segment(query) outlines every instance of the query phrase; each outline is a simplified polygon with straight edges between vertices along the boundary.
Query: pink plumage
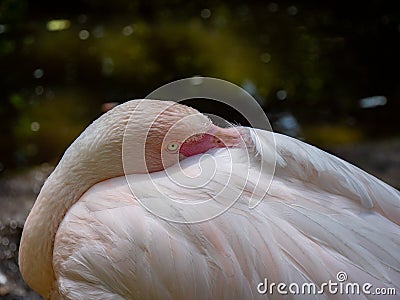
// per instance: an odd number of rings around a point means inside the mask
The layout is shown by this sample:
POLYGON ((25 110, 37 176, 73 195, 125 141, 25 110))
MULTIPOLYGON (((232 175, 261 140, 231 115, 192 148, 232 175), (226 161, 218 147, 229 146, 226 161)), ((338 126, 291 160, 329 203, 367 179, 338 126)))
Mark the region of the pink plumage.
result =
MULTIPOLYGON (((215 172, 210 182, 194 189, 171 183, 166 170, 147 174, 132 173, 126 177, 118 173, 120 169, 107 168, 107 163, 120 164, 121 152, 104 160, 104 149, 96 148, 97 154, 89 155, 87 144, 96 142, 100 145, 98 130, 104 132, 111 122, 121 122, 136 103, 128 103, 109 112, 85 131, 66 154, 44 188, 32 213, 55 223, 52 240, 44 231, 41 238, 36 232, 41 225, 35 215, 28 219, 23 238, 21 255, 22 273, 29 284, 47 298, 76 299, 261 299, 283 297, 279 294, 261 294, 258 287, 265 279, 273 283, 298 284, 311 283, 320 286, 330 280, 337 281, 337 273, 344 272, 347 276, 346 282, 361 284, 369 283, 375 288, 400 288, 400 192, 350 164, 303 142, 278 134, 245 128, 220 130, 220 137, 232 143, 221 148, 215 144, 199 152, 207 151, 207 155, 194 155, 181 161, 182 171, 188 174, 198 174, 199 163, 215 162, 215 172), (182 224, 168 221, 156 216, 141 205, 140 200, 163 204, 162 193, 188 203, 209 198, 219 193, 228 176, 230 178, 228 191, 215 201, 222 201, 230 195, 241 195, 233 206, 217 217, 195 224, 182 224), (50 261, 49 269, 54 276, 42 275, 36 264, 29 261, 37 257, 45 265, 50 261), (270 183, 269 172, 263 173, 262 165, 276 165, 274 177, 270 183), (252 198, 262 199, 254 209, 248 208, 252 198), (246 145, 235 146, 238 131, 246 145), (138 186, 136 194, 127 184, 138 186), (55 213, 65 206, 65 215, 55 213), (79 187, 82 180, 90 183, 79 187), (101 179, 95 175, 105 171, 101 179), (243 172, 232 172, 232 168, 243 172), (74 188, 76 193, 68 194, 74 188)), ((347 298, 342 294, 292 295, 287 297, 304 298, 347 298)), ((144 101, 144 105, 156 112, 166 107, 156 101, 144 101)), ((172 211, 189 219, 199 213, 195 206, 183 212, 172 211)), ((201 118, 195 125, 198 132, 207 122, 201 118)), ((359 294, 358 299, 374 299, 373 295, 359 294)))

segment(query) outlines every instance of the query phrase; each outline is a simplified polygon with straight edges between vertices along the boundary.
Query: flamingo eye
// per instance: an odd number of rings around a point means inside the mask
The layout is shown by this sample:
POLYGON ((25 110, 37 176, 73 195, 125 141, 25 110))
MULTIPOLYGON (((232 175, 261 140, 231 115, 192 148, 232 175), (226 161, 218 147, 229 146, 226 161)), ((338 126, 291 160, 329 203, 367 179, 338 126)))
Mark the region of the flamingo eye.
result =
POLYGON ((167 150, 173 152, 177 150, 178 150, 179 146, 179 143, 175 142, 173 142, 169 144, 168 143, 167 150))

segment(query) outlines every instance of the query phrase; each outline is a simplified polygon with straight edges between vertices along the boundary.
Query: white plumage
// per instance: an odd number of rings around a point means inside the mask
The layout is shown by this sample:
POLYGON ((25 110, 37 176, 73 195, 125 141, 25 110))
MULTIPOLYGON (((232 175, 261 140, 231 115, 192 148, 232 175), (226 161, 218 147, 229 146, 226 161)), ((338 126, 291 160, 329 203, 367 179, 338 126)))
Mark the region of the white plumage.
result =
MULTIPOLYGON (((67 212, 59 226, 55 237, 52 264, 56 280, 51 297, 65 299, 271 299, 283 297, 277 293, 261 295, 256 288, 265 278, 274 283, 314 283, 318 286, 330 280, 337 283, 337 272, 347 272, 347 282, 363 284, 371 283, 374 288, 396 288, 400 293, 400 192, 352 165, 310 145, 283 135, 257 130, 241 129, 250 148, 226 148, 209 150, 206 155, 195 155, 182 161, 183 170, 188 174, 198 174, 200 160, 216 161, 216 174, 209 183, 196 189, 190 189, 177 185, 172 185, 165 171, 152 173, 151 178, 165 194, 187 202, 203 200, 216 195, 225 183, 227 176, 232 176, 226 196, 240 194, 238 201, 220 216, 198 224, 180 224, 163 220, 146 210, 135 197, 162 205, 162 200, 145 174, 129 174, 129 183, 139 187, 133 195, 124 176, 109 179, 93 185, 67 212), (270 146, 275 143, 276 170, 267 194, 263 194, 269 182, 268 172, 263 173, 259 181, 261 163, 273 165, 270 146), (248 208, 251 198, 263 198, 254 209, 248 208), (232 167, 243 172, 232 172, 232 167), (245 159, 249 152, 250 160, 245 159), (254 140, 257 133, 259 141, 254 140)), ((362 295, 355 296, 322 294, 318 295, 292 295, 287 298, 319 299, 356 297, 360 299, 374 299, 374 295, 362 295)), ((194 206, 188 210, 175 212, 189 219, 198 212, 194 206)))
MULTIPOLYGON (((256 208, 248 209, 249 199, 245 192, 233 207, 220 216, 204 223, 188 225, 167 222, 146 211, 131 194, 124 177, 115 178, 95 185, 72 207, 63 221, 56 236, 54 266, 59 282, 61 294, 71 299, 91 298, 96 299, 211 299, 265 299, 257 291, 257 284, 266 278, 271 282, 299 283, 310 282, 321 284, 330 280, 336 281, 336 274, 342 270, 348 274, 348 282, 371 283, 375 287, 400 287, 400 193, 389 186, 355 167, 314 147, 282 135, 275 134, 278 155, 276 172, 268 193, 256 208)), ((206 198, 230 170, 225 164, 219 164, 217 174, 210 185, 190 192, 175 186, 173 191, 179 198, 198 199, 206 198)), ((244 149, 221 149, 208 152, 225 163, 230 160, 220 159, 228 155, 233 158, 233 165, 243 163, 244 149)), ((162 188, 171 189, 167 176, 152 176, 162 188)), ((197 167, 200 156, 193 156, 185 162, 186 170, 197 167)), ((138 177, 141 183, 142 197, 152 193, 138 177)), ((270 133, 258 131, 264 144, 270 137, 270 133)), ((253 158, 252 163, 257 164, 258 160, 253 158)), ((318 295, 323 298, 328 295, 318 295)))

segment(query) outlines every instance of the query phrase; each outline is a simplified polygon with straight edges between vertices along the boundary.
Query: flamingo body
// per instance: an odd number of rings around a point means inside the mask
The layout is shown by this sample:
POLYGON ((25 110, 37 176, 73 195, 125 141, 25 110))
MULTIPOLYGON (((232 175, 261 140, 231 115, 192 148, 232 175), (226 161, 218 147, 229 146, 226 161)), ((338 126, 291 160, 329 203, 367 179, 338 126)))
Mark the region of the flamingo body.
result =
MULTIPOLYGON (((249 198, 252 181, 256 182, 256 167, 249 173, 247 186, 249 193, 243 193, 234 206, 218 217, 202 223, 189 225, 172 223, 157 217, 142 207, 130 190, 123 176, 96 184, 71 208, 61 224, 56 237, 53 262, 61 294, 68 299, 232 299, 265 299, 265 295, 257 293, 257 285, 266 278, 271 282, 320 284, 336 279, 337 272, 346 272, 349 282, 370 283, 375 287, 400 287, 399 192, 363 171, 314 147, 282 135, 275 134, 278 156, 276 173, 268 193, 256 208, 249 209, 249 198)), ((230 171, 226 157, 232 157, 232 163, 245 170, 249 167, 243 159, 245 149, 221 149, 208 151, 219 162, 217 174, 210 185, 189 192, 175 187, 173 191, 178 198, 199 199, 207 198, 230 171)), ((140 197, 152 197, 152 186, 135 174, 143 192, 140 197)), ((185 160, 185 170, 195 172, 201 156, 195 156, 185 160)), ((153 178, 161 188, 169 189, 170 182, 164 174, 155 174, 153 178)), ((272 138, 271 133, 258 131, 262 144, 272 138)), ((260 162, 255 158, 251 163, 256 165, 260 162)), ((232 174, 238 178, 243 174, 232 174)), ((318 295, 323 299, 328 295, 318 295)))
MULTIPOLYGON (((19 254, 20 270, 26 282, 46 299, 250 299, 281 298, 280 293, 264 294, 258 289, 263 282, 291 284, 313 283, 318 286, 335 280, 339 271, 348 274, 347 282, 360 284, 369 283, 375 288, 400 288, 400 192, 354 166, 310 145, 283 135, 246 128, 223 129, 211 124, 210 120, 193 109, 171 102, 140 100, 125 103, 109 111, 87 128, 65 153, 58 166, 46 182, 25 224, 19 254), (186 174, 189 184, 173 184, 170 174, 186 174), (155 211, 189 223, 176 222, 157 216, 155 211), (188 205, 182 210, 167 199, 174 199, 188 205), (121 161, 124 154, 128 168, 121 161), (128 148, 122 148, 126 137, 128 148), (147 125, 148 131, 143 134, 143 128, 147 125)), ((287 294, 288 298, 347 298, 347 294, 287 294)), ((359 294, 358 299, 374 299, 373 295, 359 294)))

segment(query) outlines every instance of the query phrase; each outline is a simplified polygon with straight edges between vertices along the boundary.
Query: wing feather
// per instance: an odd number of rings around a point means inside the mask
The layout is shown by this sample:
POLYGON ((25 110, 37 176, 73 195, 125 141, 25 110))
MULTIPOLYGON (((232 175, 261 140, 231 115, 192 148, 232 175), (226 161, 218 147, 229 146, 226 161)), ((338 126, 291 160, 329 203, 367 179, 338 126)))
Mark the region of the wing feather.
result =
MULTIPOLYGON (((152 214, 142 206, 129 189, 124 178, 116 178, 95 185, 70 209, 57 232, 53 262, 61 295, 68 299, 263 299, 280 299, 279 294, 260 295, 256 286, 266 278, 274 283, 314 283, 319 285, 329 280, 337 282, 336 275, 340 270, 348 274, 347 282, 370 283, 375 287, 394 287, 400 290, 400 261, 399 192, 363 171, 329 154, 291 138, 256 130, 259 138, 250 168, 244 158, 245 149, 218 150, 203 158, 224 161, 228 154, 233 158, 231 162, 244 171, 231 174, 229 164, 223 163, 210 183, 197 189, 186 189, 182 186, 171 187, 171 182, 163 174, 153 175, 157 185, 171 196, 189 201, 202 200, 216 194, 229 176, 233 177, 228 191, 224 196, 228 198, 240 189, 243 193, 235 205, 216 218, 197 224, 180 224, 166 221, 152 214), (268 181, 259 175, 260 161, 265 161, 271 166, 271 143, 276 139, 276 173, 267 195, 262 185, 268 181), (252 196, 262 197, 262 202, 252 210, 248 206, 252 196)), ((138 178, 142 192, 139 197, 156 198, 153 184, 138 178)), ((333 296, 325 293, 318 295, 286 295, 290 298, 300 299, 326 299, 333 296)), ((187 161, 186 168, 195 173, 200 156, 187 161)), ((189 217, 197 211, 193 209, 183 213, 189 217)), ((374 299, 366 295, 358 295, 359 299, 374 299)), ((335 295, 343 299, 347 295, 335 295)))
POLYGON ((275 133, 264 132, 259 130, 254 130, 264 141, 264 143, 273 144, 274 140, 276 144, 277 162, 275 176, 284 177, 290 180, 296 179, 316 186, 318 190, 323 190, 329 193, 360 201, 365 208, 374 208, 382 213, 392 221, 400 225, 400 192, 387 184, 357 167, 339 158, 301 141, 290 137, 275 133))

